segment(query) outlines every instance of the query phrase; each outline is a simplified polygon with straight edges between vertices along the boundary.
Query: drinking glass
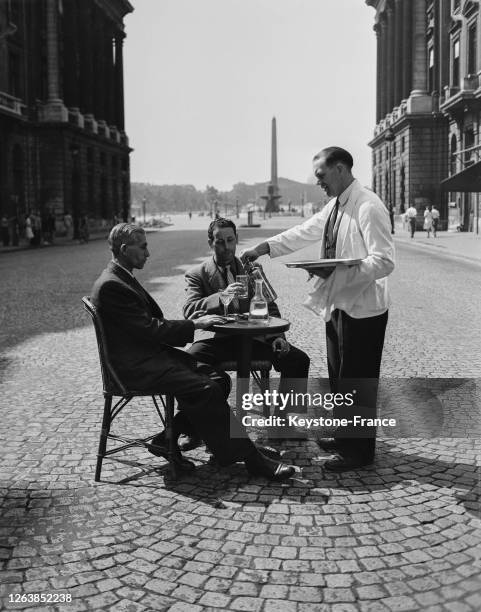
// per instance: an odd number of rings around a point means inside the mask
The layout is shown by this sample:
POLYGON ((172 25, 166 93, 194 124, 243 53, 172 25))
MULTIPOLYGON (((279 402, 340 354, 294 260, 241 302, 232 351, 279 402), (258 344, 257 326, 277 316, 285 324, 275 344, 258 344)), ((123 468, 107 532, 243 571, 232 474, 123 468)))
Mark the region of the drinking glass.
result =
POLYGON ((228 315, 228 307, 230 303, 234 298, 235 297, 233 293, 222 291, 220 294, 220 298, 222 305, 223 303, 224 311, 224 316, 227 317, 228 315))
POLYGON ((248 297, 248 276, 246 275, 237 275, 236 277, 236 281, 237 283, 241 283, 243 286, 243 290, 237 294, 237 297, 241 299, 247 299, 248 297))

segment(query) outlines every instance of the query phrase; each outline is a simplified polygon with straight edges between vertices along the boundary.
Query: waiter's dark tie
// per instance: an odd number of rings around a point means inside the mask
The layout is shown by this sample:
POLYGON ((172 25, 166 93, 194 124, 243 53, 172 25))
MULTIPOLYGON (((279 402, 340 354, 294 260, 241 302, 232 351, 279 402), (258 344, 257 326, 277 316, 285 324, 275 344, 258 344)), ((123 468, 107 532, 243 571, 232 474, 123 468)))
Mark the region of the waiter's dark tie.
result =
POLYGON ((335 255, 335 251, 334 232, 339 209, 340 203, 339 198, 337 198, 335 204, 335 205, 330 214, 328 226, 326 238, 326 256, 329 258, 333 258, 335 255))

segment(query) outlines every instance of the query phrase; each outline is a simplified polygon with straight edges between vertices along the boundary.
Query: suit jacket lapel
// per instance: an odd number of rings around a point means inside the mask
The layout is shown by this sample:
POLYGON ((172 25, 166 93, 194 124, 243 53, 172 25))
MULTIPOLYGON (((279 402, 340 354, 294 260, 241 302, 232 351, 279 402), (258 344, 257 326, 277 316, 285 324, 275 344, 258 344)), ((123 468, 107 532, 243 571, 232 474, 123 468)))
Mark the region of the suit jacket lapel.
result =
POLYGON ((209 286, 213 289, 212 293, 215 293, 226 288, 226 283, 220 267, 216 263, 213 256, 207 260, 206 265, 206 272, 208 280, 209 286))

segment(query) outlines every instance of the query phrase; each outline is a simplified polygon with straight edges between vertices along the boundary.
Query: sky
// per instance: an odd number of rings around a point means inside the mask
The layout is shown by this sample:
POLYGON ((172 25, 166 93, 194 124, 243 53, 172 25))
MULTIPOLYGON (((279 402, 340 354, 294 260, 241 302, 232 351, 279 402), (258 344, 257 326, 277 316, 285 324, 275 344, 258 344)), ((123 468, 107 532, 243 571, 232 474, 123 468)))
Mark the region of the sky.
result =
POLYGON ((372 137, 375 123, 375 88, 376 42, 373 28, 375 12, 362 0, 131 0, 135 10, 124 19, 127 37, 124 45, 126 129, 133 152, 131 158, 131 177, 133 181, 160 184, 192 184, 200 190, 208 184, 227 191, 237 182, 263 182, 270 179, 270 145, 272 116, 277 118, 279 176, 303 182, 312 179, 311 161, 314 154, 325 146, 336 145, 349 149, 355 159, 354 174, 364 184, 371 185, 371 151, 367 144, 372 137))

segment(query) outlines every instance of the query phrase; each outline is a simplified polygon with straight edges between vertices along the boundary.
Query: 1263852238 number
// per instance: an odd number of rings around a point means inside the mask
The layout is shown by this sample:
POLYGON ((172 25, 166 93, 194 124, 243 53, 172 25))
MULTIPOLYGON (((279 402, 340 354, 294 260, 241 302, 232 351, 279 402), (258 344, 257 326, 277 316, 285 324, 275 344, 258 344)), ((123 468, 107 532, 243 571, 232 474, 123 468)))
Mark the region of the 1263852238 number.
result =
POLYGON ((68 603, 72 602, 72 594, 61 592, 59 593, 19 593, 9 594, 8 599, 9 603, 68 603))

